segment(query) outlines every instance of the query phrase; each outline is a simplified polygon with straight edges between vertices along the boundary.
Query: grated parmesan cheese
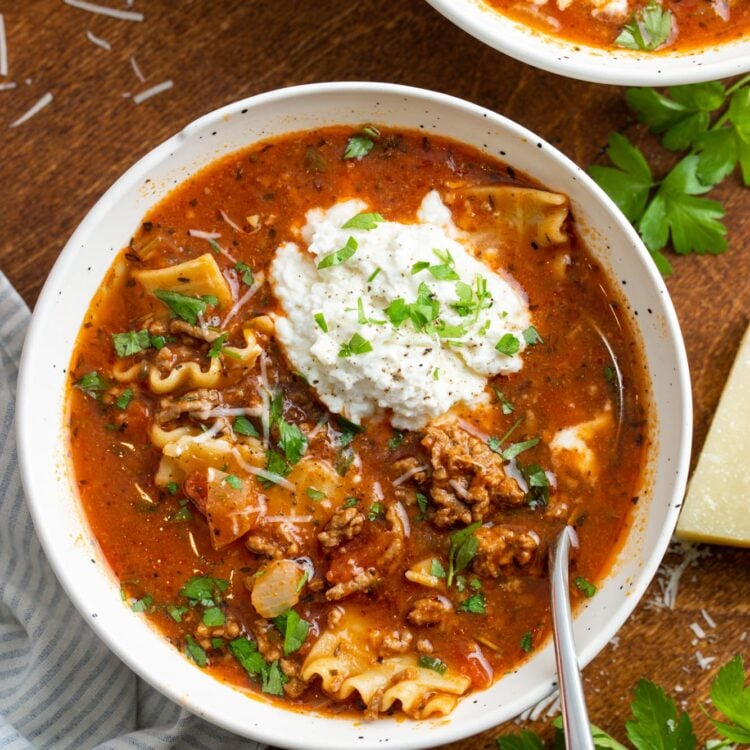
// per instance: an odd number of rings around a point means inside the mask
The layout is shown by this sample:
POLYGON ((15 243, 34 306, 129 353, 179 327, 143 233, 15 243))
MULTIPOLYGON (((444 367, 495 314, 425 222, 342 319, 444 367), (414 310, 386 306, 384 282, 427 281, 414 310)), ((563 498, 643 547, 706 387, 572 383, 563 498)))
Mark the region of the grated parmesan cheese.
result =
POLYGON ((75 8, 93 13, 127 21, 140 22, 144 20, 144 14, 132 11, 125 11, 103 6, 83 0, 63 0, 64 3, 75 8))
POLYGON ((256 282, 251 286, 228 312, 221 324, 221 328, 225 330, 228 323, 239 311, 256 293, 263 283, 262 275, 259 273, 256 277, 256 282))
POLYGON ((92 32, 87 30, 86 35, 89 41, 103 49, 110 51, 112 46, 105 40, 99 37, 95 36, 92 32))
POLYGON ((692 631, 698 639, 706 639, 707 636, 705 632, 697 622, 692 622, 689 626, 692 631))
POLYGON ((704 619, 708 626, 712 628, 716 628, 716 623, 713 619, 705 609, 701 609, 701 613, 704 619))
POLYGON ((2 14, 0 14, 0 76, 8 76, 8 70, 7 45, 6 39, 4 19, 2 14))
POLYGON ((698 665, 701 670, 706 670, 716 659, 716 657, 708 657, 704 656, 700 651, 696 651, 695 655, 698 665))
POLYGON ((5 83, 0 83, 0 91, 4 90, 8 90, 16 88, 16 83, 14 82, 3 82, 5 83))
POLYGON ((240 233, 245 233, 236 223, 232 221, 224 211, 220 209, 219 213, 224 221, 231 227, 236 231, 240 233))
POLYGON ((36 115, 40 111, 53 101, 53 95, 48 92, 43 96, 24 114, 12 123, 9 127, 14 128, 24 123, 36 115))
POLYGON ((130 55, 130 63, 133 70, 135 74, 141 82, 145 82, 146 78, 141 71, 136 61, 134 56, 130 55))
POLYGON ((133 102, 137 105, 152 97, 172 88, 174 83, 170 80, 167 80, 133 96, 133 102))
POLYGON ((674 555, 682 555, 682 560, 674 566, 663 561, 657 573, 656 581, 660 590, 656 597, 652 598, 647 604, 658 609, 674 609, 682 576, 688 567, 696 565, 700 559, 710 556, 710 550, 705 547, 684 542, 673 540, 668 549, 665 559, 674 555))

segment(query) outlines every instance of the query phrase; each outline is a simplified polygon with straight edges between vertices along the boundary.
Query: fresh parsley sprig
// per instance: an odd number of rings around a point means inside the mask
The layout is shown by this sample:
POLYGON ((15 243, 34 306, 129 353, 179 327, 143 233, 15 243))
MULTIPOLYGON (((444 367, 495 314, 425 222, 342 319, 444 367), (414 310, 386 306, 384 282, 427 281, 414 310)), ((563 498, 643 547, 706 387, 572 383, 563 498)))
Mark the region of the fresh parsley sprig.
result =
MULTIPOLYGON (((676 702, 659 687, 645 679, 641 679, 636 686, 631 707, 631 718, 626 722, 625 733, 631 745, 624 745, 596 726, 590 725, 595 750, 653 750, 657 748, 664 750, 696 750, 698 743, 690 717, 685 711, 678 714, 676 702)), ((717 743, 706 744, 706 747, 726 747, 735 743, 743 745, 750 743, 750 686, 745 687, 745 675, 742 657, 738 655, 719 670, 711 685, 710 694, 713 705, 728 721, 718 720, 708 714, 716 730, 724 740, 717 743)), ((517 734, 507 735, 497 739, 498 750, 544 750, 545 746, 535 733, 525 730, 517 734)), ((565 747, 561 716, 552 721, 557 733, 554 747, 565 747)))
POLYGON ((589 169, 592 176, 614 201, 638 231, 662 273, 669 274, 673 270, 663 251, 669 243, 678 254, 718 254, 727 250, 726 227, 722 221, 725 209, 719 202, 701 197, 740 167, 744 186, 750 186, 750 75, 727 87, 719 81, 671 87, 666 95, 651 88, 629 88, 626 97, 629 105, 654 134, 660 135, 662 145, 671 151, 687 152, 663 178, 656 179, 643 153, 619 133, 611 133, 606 154, 613 166, 594 165, 589 169))

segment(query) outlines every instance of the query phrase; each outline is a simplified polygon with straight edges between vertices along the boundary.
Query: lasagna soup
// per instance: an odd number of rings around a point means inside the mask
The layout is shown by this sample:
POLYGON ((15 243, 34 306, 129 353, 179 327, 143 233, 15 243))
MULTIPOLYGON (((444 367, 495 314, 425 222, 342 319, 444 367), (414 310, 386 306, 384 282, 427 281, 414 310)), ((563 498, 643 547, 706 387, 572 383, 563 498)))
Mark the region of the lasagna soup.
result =
POLYGON ((463 696, 487 687, 542 645, 550 632, 546 552, 566 523, 576 527, 580 544, 572 559, 571 592, 577 602, 593 596, 625 534, 642 485, 648 442, 647 382, 642 357, 620 297, 579 237, 567 196, 546 190, 492 157, 447 139, 365 125, 360 129, 335 127, 287 135, 224 157, 187 180, 150 211, 105 278, 87 313, 72 359, 69 399, 70 444, 74 477, 90 526, 122 588, 123 604, 148 619, 197 667, 225 682, 301 709, 375 717, 400 711, 414 719, 448 714, 463 696))

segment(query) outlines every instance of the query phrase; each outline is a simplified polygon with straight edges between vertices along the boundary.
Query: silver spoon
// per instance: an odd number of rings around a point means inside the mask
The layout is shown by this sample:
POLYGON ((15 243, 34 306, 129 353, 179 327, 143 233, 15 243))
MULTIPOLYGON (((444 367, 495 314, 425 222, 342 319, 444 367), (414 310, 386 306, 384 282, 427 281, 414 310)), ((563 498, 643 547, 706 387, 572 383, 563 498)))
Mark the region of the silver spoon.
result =
POLYGON ((571 543, 575 538, 572 527, 566 526, 559 535, 550 549, 549 560, 549 568, 551 581, 551 603, 554 643, 565 736, 565 745, 568 750, 594 750, 573 635, 571 611, 569 597, 569 554, 571 543))

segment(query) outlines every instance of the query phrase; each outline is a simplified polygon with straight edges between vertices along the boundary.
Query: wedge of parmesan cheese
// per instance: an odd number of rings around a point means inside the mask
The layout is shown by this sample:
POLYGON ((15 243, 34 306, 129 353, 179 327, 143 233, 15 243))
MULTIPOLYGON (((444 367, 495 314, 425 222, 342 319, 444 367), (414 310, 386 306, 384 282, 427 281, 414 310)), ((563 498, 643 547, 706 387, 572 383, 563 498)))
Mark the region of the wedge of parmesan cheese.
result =
POLYGON ((713 420, 710 430, 689 487, 677 528, 677 535, 683 539, 750 547, 750 437, 748 433, 750 426, 750 327, 745 334, 713 420))

